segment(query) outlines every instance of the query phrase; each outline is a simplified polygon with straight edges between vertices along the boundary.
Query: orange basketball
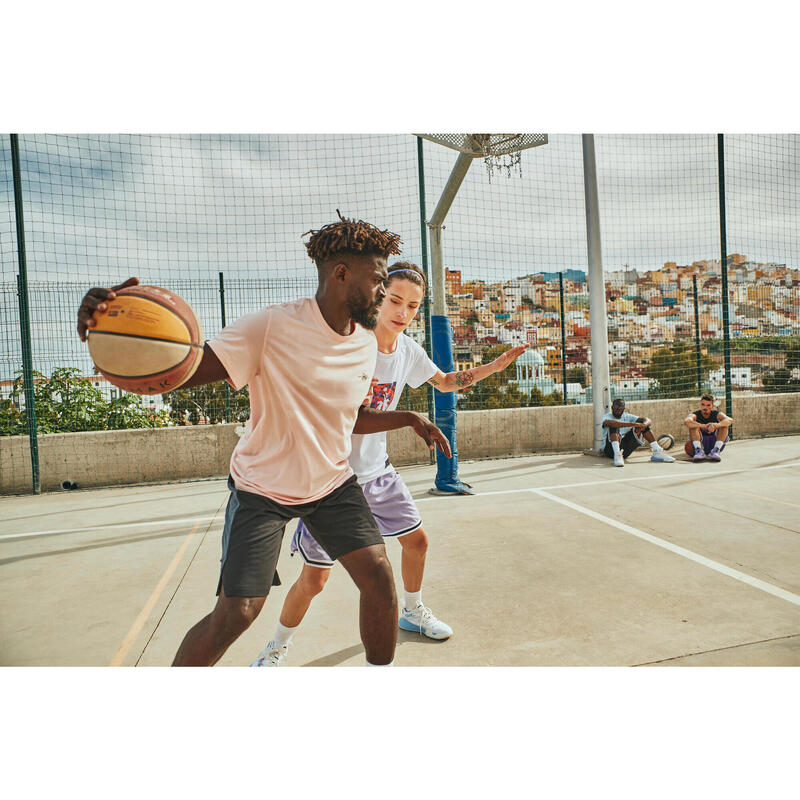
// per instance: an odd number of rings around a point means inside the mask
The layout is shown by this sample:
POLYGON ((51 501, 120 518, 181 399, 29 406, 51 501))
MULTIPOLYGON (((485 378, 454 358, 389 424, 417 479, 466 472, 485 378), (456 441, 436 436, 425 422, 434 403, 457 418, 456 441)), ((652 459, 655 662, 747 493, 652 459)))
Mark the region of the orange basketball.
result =
POLYGON ((177 388, 191 377, 202 359, 203 349, 203 335, 201 326, 193 310, 182 298, 170 291, 156 286, 134 286, 117 291, 115 300, 106 301, 107 309, 93 314, 96 325, 88 331, 89 351, 96 366, 109 381, 123 390, 142 395, 160 394, 177 388))

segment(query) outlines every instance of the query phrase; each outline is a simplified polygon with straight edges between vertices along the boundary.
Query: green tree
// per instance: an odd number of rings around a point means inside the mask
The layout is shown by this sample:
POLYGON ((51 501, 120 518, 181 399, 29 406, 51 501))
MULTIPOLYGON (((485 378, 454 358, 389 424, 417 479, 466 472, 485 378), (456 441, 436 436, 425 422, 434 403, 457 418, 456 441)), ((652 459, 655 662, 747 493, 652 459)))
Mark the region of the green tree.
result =
POLYGON ((796 343, 789 346, 786 351, 786 361, 785 365, 787 370, 800 369, 800 343, 796 343))
MULTIPOLYGON (((652 356, 647 375, 656 381, 650 389, 651 396, 662 398, 690 397, 697 393, 696 369, 696 359, 694 347, 687 342, 677 342, 657 350, 652 356)), ((707 378, 709 372, 718 365, 708 354, 701 354, 701 377, 707 378)))
POLYGON ((201 386, 184 389, 178 389, 162 395, 164 402, 170 404, 170 416, 177 425, 198 424, 202 416, 211 424, 225 422, 244 422, 250 415, 249 391, 247 387, 235 392, 224 380, 201 386), (230 392, 230 419, 226 419, 226 384, 230 392))
MULTIPOLYGON (((38 372, 34 372, 34 399, 36 407, 37 431, 41 434, 128 428, 166 427, 171 423, 165 411, 155 412, 143 407, 141 397, 133 394, 125 394, 111 401, 106 401, 99 389, 76 368, 60 367, 55 369, 49 378, 38 372)), ((0 435, 27 435, 27 414, 24 405, 24 375, 20 372, 16 374, 10 397, 0 401, 0 435)))
POLYGON ((476 312, 474 310, 465 318, 464 323, 466 326, 473 327, 479 322, 479 319, 476 312))
POLYGON ((546 395, 537 387, 533 386, 529 395, 526 399, 524 406, 529 407, 550 406, 563 405, 562 392, 557 390, 550 394, 546 395))
MULTIPOLYGON (((501 371, 493 374, 471 387, 458 401, 457 407, 464 410, 520 407, 524 405, 525 397, 519 390, 516 383, 516 373, 515 364, 513 363, 501 371)), ((490 363, 509 348, 503 345, 489 346, 483 353, 483 364, 490 363)))
POLYGON ((397 408, 403 410, 410 410, 421 413, 427 414, 428 410, 428 386, 427 383, 415 388, 406 386, 397 408))
POLYGON ((796 391, 800 390, 800 380, 792 378, 790 370, 785 368, 781 368, 771 372, 765 373, 762 377, 762 383, 765 392, 783 392, 796 391))
POLYGON ((542 401, 542 406, 554 406, 563 404, 563 399, 561 391, 556 390, 548 395, 544 395, 542 401))
POLYGON ((579 383, 583 389, 587 384, 587 376, 584 368, 577 366, 567 369, 567 383, 579 383))

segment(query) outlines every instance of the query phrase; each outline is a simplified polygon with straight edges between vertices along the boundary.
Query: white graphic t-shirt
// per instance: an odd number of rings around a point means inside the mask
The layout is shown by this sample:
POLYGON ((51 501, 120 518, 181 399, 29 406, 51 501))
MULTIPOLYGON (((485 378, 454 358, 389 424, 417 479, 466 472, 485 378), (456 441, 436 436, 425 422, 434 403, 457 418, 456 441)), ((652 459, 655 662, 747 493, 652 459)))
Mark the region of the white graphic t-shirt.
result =
MULTIPOLYGON (((436 374, 438 368, 428 357, 423 348, 406 335, 400 334, 394 352, 389 354, 378 352, 374 376, 378 382, 373 392, 371 407, 380 410, 393 410, 397 408, 403 390, 406 384, 414 388, 419 387, 436 374)), ((372 434, 352 434, 352 449, 349 462, 361 485, 391 470, 392 466, 387 466, 386 431, 372 434)))

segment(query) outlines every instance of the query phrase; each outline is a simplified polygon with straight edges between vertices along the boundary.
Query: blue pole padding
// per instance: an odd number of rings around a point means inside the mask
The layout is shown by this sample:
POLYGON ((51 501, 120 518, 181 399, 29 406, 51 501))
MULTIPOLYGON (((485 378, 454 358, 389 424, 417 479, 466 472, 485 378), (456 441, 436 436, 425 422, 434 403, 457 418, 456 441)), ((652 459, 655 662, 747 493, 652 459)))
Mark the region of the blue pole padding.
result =
MULTIPOLYGON (((452 453, 451 457, 447 458, 437 448, 437 473, 435 481, 435 488, 442 492, 465 494, 473 494, 469 487, 458 478, 457 428, 456 419, 456 392, 444 393, 434 390, 436 424, 448 440, 452 453)), ((445 374, 454 371, 454 365, 452 351, 452 330, 448 316, 431 316, 433 361, 445 374)))

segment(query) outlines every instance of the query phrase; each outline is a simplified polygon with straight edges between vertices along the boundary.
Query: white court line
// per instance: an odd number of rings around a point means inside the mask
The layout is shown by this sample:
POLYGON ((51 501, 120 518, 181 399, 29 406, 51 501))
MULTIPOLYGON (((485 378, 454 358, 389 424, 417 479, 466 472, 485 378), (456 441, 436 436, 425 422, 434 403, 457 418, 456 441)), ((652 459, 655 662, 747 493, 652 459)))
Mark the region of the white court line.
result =
MULTIPOLYGON (((117 523, 108 525, 39 531, 14 534, 0 535, 0 541, 19 538, 81 532, 101 531, 124 528, 145 527, 156 527, 214 520, 215 516, 205 516, 175 519, 156 520, 132 523, 117 523)), ((538 491, 542 489, 558 489, 597 485, 604 485, 622 482, 662 480, 687 477, 688 473, 684 469, 680 472, 664 473, 656 475, 626 478, 608 479, 551 485, 542 487, 528 487, 479 493, 475 495, 453 495, 465 498, 477 498, 538 491)), ((715 475, 745 473, 767 470, 781 469, 800 466, 800 461, 764 467, 708 471, 705 475, 715 475)), ((415 499, 415 503, 443 500, 451 500, 451 496, 431 496, 415 499)))
MULTIPOLYGON (((491 496, 529 492, 536 492, 542 489, 560 489, 587 486, 612 484, 622 482, 664 480, 687 477, 689 473, 683 470, 679 472, 663 473, 657 475, 625 478, 605 479, 552 485, 541 487, 529 487, 489 492, 481 492, 474 495, 453 495, 453 496, 478 498, 491 496)), ((790 463, 756 468, 750 468, 709 471, 701 476, 744 473, 749 473, 759 471, 781 469, 800 466, 800 461, 790 463)), ((433 496, 415 499, 416 503, 451 499, 451 496, 433 496)))
POLYGON ((24 533, 0 535, 0 541, 10 539, 38 536, 53 535, 78 532, 86 532, 103 531, 113 529, 144 527, 158 527, 176 524, 183 524, 213 520, 216 515, 209 516, 169 519, 130 523, 119 523, 97 526, 88 526, 73 528, 42 531, 35 531, 24 533))
POLYGON ((603 515, 565 499, 552 494, 543 489, 534 489, 530 491, 622 531, 702 565, 741 582, 796 605, 800 607, 800 595, 795 594, 700 555, 689 550, 603 515))

